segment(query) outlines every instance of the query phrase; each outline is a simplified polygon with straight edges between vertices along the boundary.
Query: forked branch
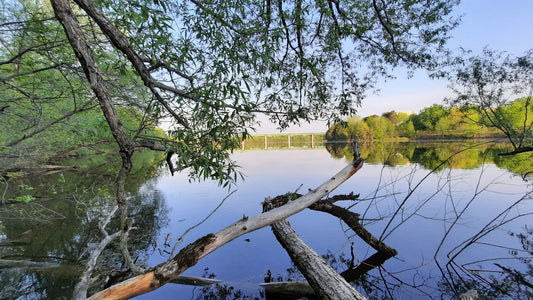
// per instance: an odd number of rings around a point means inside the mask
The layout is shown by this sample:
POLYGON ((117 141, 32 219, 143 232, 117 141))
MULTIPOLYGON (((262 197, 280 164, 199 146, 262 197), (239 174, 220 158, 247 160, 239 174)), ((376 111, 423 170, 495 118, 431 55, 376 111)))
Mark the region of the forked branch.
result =
POLYGON ((323 198, 358 171, 363 165, 364 160, 361 158, 357 158, 335 175, 316 189, 309 191, 309 193, 283 206, 262 214, 249 218, 245 217, 223 229, 216 233, 211 233, 201 238, 184 248, 174 257, 167 261, 156 266, 144 274, 132 278, 113 286, 94 295, 89 299, 126 299, 152 291, 162 286, 178 276, 187 269, 197 263, 197 261, 229 242, 240 236, 272 224, 291 216, 303 210, 323 198))

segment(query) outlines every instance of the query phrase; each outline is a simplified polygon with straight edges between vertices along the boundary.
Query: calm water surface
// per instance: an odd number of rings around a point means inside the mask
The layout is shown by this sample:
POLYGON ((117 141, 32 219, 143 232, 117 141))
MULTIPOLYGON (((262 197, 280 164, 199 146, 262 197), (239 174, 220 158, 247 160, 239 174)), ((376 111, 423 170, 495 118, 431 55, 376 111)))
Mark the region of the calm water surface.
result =
MULTIPOLYGON (((383 282, 388 282, 391 295, 398 299, 426 298, 430 296, 440 297, 443 276, 436 262, 444 269, 460 274, 474 270, 484 276, 489 272, 500 270, 493 263, 509 263, 517 268, 525 267, 516 257, 529 256, 525 252, 515 253, 513 249, 523 249, 519 239, 508 234, 525 232, 524 226, 531 225, 533 205, 529 196, 520 201, 532 188, 520 177, 489 163, 473 169, 443 169, 434 174, 417 164, 387 166, 377 163, 366 163, 362 169, 331 194, 359 193, 361 201, 340 204, 360 214, 369 230, 377 237, 384 236, 387 244, 398 250, 399 254, 385 263, 383 271, 373 270, 368 280, 377 282, 372 294, 380 297, 387 296, 383 282), (473 244, 472 237, 483 236, 473 244)), ((241 218, 260 214, 263 197, 279 195, 294 191, 304 192, 319 185, 346 165, 348 161, 344 158, 336 159, 323 150, 239 152, 233 155, 246 173, 246 180, 236 186, 235 191, 209 219, 186 236, 186 244, 210 232, 215 232, 241 218)), ((275 277, 287 278, 291 263, 288 256, 275 239, 269 227, 241 237, 204 258, 194 267, 186 271, 186 275, 201 276, 206 273, 213 274, 225 284, 240 290, 246 295, 260 296, 260 284, 269 269, 275 277)), ((168 207, 168 226, 161 229, 158 245, 164 244, 162 240, 173 241, 188 228, 200 222, 223 200, 229 191, 209 182, 189 184, 185 176, 180 175, 172 177, 167 174, 153 179, 152 187, 165 199, 168 207)), ((350 259, 352 241, 356 262, 363 260, 375 252, 336 218, 321 212, 305 211, 288 219, 296 232, 319 254, 350 259)), ((155 292, 139 298, 147 299, 154 296, 165 298, 199 298, 206 293, 198 288, 170 284, 155 292)), ((168 255, 152 256, 150 263, 155 264, 165 259, 168 255)), ((338 263, 340 272, 347 268, 338 263)))
MULTIPOLYGON (((502 269, 524 272, 531 268, 533 211, 531 183, 515 173, 531 168, 533 159, 520 157, 502 161, 489 150, 472 152, 464 151, 451 157, 449 166, 438 166, 441 161, 458 151, 442 145, 411 145, 403 148, 385 146, 360 150, 367 161, 361 170, 331 194, 360 194, 359 200, 336 204, 346 207, 361 215, 362 222, 370 232, 398 251, 398 255, 384 263, 383 268, 371 271, 364 284, 359 283, 357 289, 380 299, 386 297, 401 299, 451 298, 455 290, 488 289, 471 282, 495 283, 500 287, 525 292, 524 287, 516 287, 502 269)), ((151 175, 132 179, 129 185, 132 205, 130 212, 139 230, 131 233, 131 246, 135 255, 147 258, 146 264, 152 266, 166 260, 179 238, 188 230, 177 250, 209 233, 218 231, 245 216, 254 216, 262 212, 261 202, 268 196, 272 197, 295 191, 302 193, 317 187, 349 163, 351 154, 343 144, 324 149, 236 152, 233 157, 242 168, 246 178, 229 190, 211 182, 190 182, 185 174, 170 175, 163 166, 156 172, 143 170, 151 175)), ((2 210, 0 216, 0 242, 17 241, 21 243, 0 246, 0 255, 5 259, 54 257, 55 261, 71 267, 81 257, 88 243, 96 242, 98 217, 112 204, 112 188, 105 190, 112 178, 87 174, 56 174, 22 183, 35 186, 41 195, 35 203, 2 210)), ((137 299, 216 299, 228 294, 262 298, 262 290, 259 286, 269 270, 275 280, 301 280, 284 249, 280 246, 269 228, 264 228, 238 238, 210 254, 183 274, 194 276, 210 276, 220 280, 222 284, 208 288, 169 284, 137 299)), ((353 254, 355 264, 376 253, 336 218, 324 213, 307 210, 288 219, 295 231, 320 255, 325 255, 339 272, 345 270, 353 254)), ((0 272, 1 297, 27 299, 68 298, 77 279, 77 271, 65 267, 52 272, 15 270, 0 272)), ((121 268, 121 262, 111 254, 105 257, 105 264, 121 268)), ((116 221, 107 229, 119 228, 116 221)), ((531 275, 523 279, 531 282, 531 275)), ((510 298, 521 298, 512 293, 510 298)))

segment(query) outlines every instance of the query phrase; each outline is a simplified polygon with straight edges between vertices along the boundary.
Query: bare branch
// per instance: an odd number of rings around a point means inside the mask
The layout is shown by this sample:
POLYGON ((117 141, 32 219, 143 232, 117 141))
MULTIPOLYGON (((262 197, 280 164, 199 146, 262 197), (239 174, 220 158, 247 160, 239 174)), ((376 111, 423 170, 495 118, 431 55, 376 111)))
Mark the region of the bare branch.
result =
POLYGON ((94 269, 96 265, 98 258, 107 245, 114 239, 120 236, 120 231, 116 232, 111 235, 109 235, 105 228, 114 214, 118 208, 116 205, 103 220, 100 225, 100 230, 104 237, 94 248, 91 253, 85 269, 79 281, 76 285, 74 289, 73 295, 73 299, 86 299, 87 291, 91 282, 91 276, 94 269))
POLYGON ((91 299, 124 299, 143 294, 158 288, 175 278, 190 267, 196 264, 198 260, 229 242, 242 235, 267 226, 284 219, 301 211, 325 196, 349 178, 363 166, 363 158, 358 158, 316 189, 301 197, 294 201, 292 201, 283 206, 251 218, 245 218, 223 229, 215 234, 211 233, 201 238, 184 248, 174 257, 170 260, 155 267, 150 271, 144 274, 127 280, 98 293, 92 296, 91 299))
POLYGON ((339 274, 328 264, 313 250, 301 240, 294 230, 292 229, 287 221, 283 220, 271 225, 273 231, 280 244, 285 248, 292 260, 310 284, 321 299, 365 299, 365 297, 356 290, 339 274))

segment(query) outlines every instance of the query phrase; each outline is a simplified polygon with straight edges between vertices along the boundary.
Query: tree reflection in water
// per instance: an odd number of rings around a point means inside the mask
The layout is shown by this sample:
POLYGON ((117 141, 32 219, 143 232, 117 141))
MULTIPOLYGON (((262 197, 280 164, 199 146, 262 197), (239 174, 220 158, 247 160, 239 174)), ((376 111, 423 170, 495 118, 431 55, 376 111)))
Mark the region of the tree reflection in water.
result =
MULTIPOLYGON (((430 170, 434 169, 444 161, 447 162, 439 167, 435 170, 441 170, 447 167, 454 169, 472 169, 477 168, 486 163, 493 163, 500 168, 508 170, 516 174, 525 176, 533 170, 533 153, 521 153, 517 155, 507 156, 500 156, 499 154, 508 152, 512 147, 507 143, 502 143, 482 141, 477 142, 473 141, 467 141, 463 142, 446 142, 448 143, 426 142, 421 143, 413 142, 390 142, 360 143, 360 149, 361 155, 368 163, 380 163, 390 166, 403 165, 416 163, 430 170)), ((333 157, 340 159, 345 157, 348 162, 353 158, 353 152, 349 143, 330 143, 325 145, 327 150, 333 157)))
MULTIPOLYGON (((395 299, 399 298, 420 299, 446 299, 455 298, 462 294, 475 291, 482 297, 522 299, 532 297, 531 234, 529 228, 520 234, 519 227, 530 220, 532 194, 530 184, 519 177, 533 169, 530 157, 517 164, 514 157, 500 157, 496 154, 506 151, 505 144, 483 143, 466 143, 422 144, 408 143, 403 144, 385 143, 364 146, 360 149, 369 164, 365 165, 363 175, 376 184, 375 190, 362 197, 356 204, 346 204, 355 212, 359 213, 371 232, 379 236, 380 231, 385 242, 399 251, 398 256, 352 283, 361 292, 371 299, 395 299), (408 195, 427 174, 432 174, 424 183, 424 189, 421 194, 408 195), (515 176, 497 168, 492 163, 515 172, 515 176), (381 173, 382 178, 375 179, 372 174, 381 173), (509 227, 516 233, 506 234, 509 227), (511 184, 507 177, 514 177, 511 184)), ((247 289, 234 281, 195 290, 193 299, 265 299, 262 288, 247 289)), ((345 270, 353 263, 349 249, 343 248, 325 254, 326 259, 339 273, 345 270)), ((282 271, 272 269, 272 281, 304 280, 295 267, 282 271)), ((334 144, 326 146, 331 155, 340 159, 351 160, 353 152, 349 145, 334 144)), ((369 249, 347 233, 346 246, 353 243, 355 256, 362 260, 369 249)), ((352 191, 359 194, 361 187, 357 180, 352 191)), ((301 159, 309 158, 303 154, 298 154, 301 159)), ((300 218, 293 223, 303 222, 300 218)))
MULTIPOLYGON (((441 145, 407 143, 403 144, 384 143, 371 146, 360 145, 361 154, 368 162, 388 168, 405 165, 412 173, 395 176, 410 180, 407 190, 413 189, 420 178, 415 172, 427 173, 434 169, 438 176, 434 190, 446 196, 442 201, 446 205, 442 211, 431 203, 433 195, 402 205, 403 198, 393 193, 399 182, 398 178, 384 178, 373 195, 360 200, 352 210, 361 214, 363 220, 377 236, 381 231, 391 247, 397 247, 399 239, 390 242, 389 237, 392 231, 405 243, 422 243, 420 236, 402 236, 401 229, 410 219, 415 217, 441 223, 445 233, 433 236, 434 257, 425 257, 418 265, 407 267, 401 260, 410 254, 398 249, 401 254, 353 283, 357 289, 372 299, 393 299, 400 295, 413 295, 420 298, 451 298, 471 290, 477 290, 480 295, 490 298, 509 298, 520 299, 533 297, 532 230, 529 226, 508 234, 519 246, 513 246, 509 239, 489 242, 483 238, 503 229, 503 225, 529 219, 532 210, 519 210, 526 203, 531 203, 531 189, 522 195, 510 194, 517 199, 510 203, 501 201, 495 214, 476 221, 477 231, 462 233, 463 227, 469 220, 463 220, 463 212, 498 201, 485 201, 485 192, 491 189, 504 194, 493 181, 478 184, 462 192, 466 200, 453 197, 451 191, 462 179, 453 172, 454 168, 477 168, 481 180, 485 163, 492 162, 498 166, 522 175, 533 169, 530 157, 499 157, 498 153, 506 151, 504 144, 482 144, 477 147, 460 143, 446 148, 441 145), (387 199, 397 206, 387 210, 377 209, 380 198, 387 199), (501 248, 500 255, 484 255, 484 249, 501 248), (428 272, 422 269, 430 264, 439 266, 428 272), (450 243, 445 247, 439 248, 438 243, 450 243), (389 229, 383 227, 392 219, 389 229), (445 160, 449 165, 440 165, 445 160)), ((51 263, 62 263, 62 267, 36 270, 3 270, 0 274, 0 298, 69 298, 81 272, 78 266, 83 259, 87 244, 97 242, 100 237, 97 224, 104 210, 115 203, 110 199, 114 188, 106 188, 112 183, 111 176, 91 176, 92 184, 83 181, 90 176, 76 176, 65 173, 64 180, 57 173, 37 184, 50 192, 61 190, 61 198, 44 200, 2 211, 1 242, 12 242, 0 247, 2 259, 28 259, 51 263)), ((155 172, 146 172, 146 177, 142 176, 128 184, 130 196, 130 215, 134 220, 134 226, 143 230, 131 230, 129 244, 132 255, 140 262, 155 252, 169 248, 156 243, 156 237, 166 236, 161 230, 167 222, 168 209, 164 197, 158 193, 155 181, 146 179, 155 172)), ((229 281, 207 287, 195 288, 193 299, 266 299, 265 291, 259 287, 251 291, 229 281)), ((112 270, 128 272, 115 242, 103 253, 97 274, 103 274, 94 290, 101 290, 112 270)), ((324 256, 337 271, 342 272, 352 264, 350 253, 327 252, 324 256)), ((353 152, 349 145, 335 144, 326 147, 335 158, 352 159, 353 152)), ((274 281, 303 280, 294 267, 272 277, 274 281)), ((354 243, 355 253, 367 253, 352 236, 348 236, 347 244, 354 243)), ((118 229, 119 221, 115 219, 107 230, 112 233, 118 229)), ((207 269, 203 276, 212 278, 216 275, 207 269)))
MULTIPOLYGON (((522 246, 518 249, 506 240, 496 241, 486 237, 498 231, 505 230, 503 226, 516 222, 521 225, 532 213, 528 207, 533 199, 528 175, 533 171, 533 154, 529 153, 513 156, 501 156, 497 154, 509 151, 509 144, 482 142, 477 144, 469 142, 465 143, 435 144, 395 143, 380 143, 362 146, 361 151, 368 162, 380 163, 387 166, 415 164, 424 168, 441 174, 434 194, 409 208, 404 205, 409 197, 396 199, 395 195, 383 196, 395 200, 398 206, 393 214, 382 213, 377 217, 381 220, 393 219, 399 214, 396 226, 388 232, 386 227, 382 236, 384 239, 413 216, 443 221, 445 232, 440 242, 436 240, 437 247, 432 260, 425 260, 421 267, 434 261, 441 275, 432 277, 415 271, 411 282, 398 275, 400 271, 388 271, 386 267, 380 269, 377 284, 381 293, 378 298, 389 296, 393 298, 392 286, 409 286, 420 295, 435 297, 452 298, 468 292, 476 292, 480 297, 521 299, 533 297, 532 230, 527 225, 522 233, 509 232, 509 235, 519 239, 522 246), (463 216, 467 210, 473 210, 480 205, 488 205, 492 202, 485 198, 487 193, 496 193, 517 198, 507 204, 500 204, 491 219, 475 219, 476 226, 480 231, 473 231, 469 236, 458 238, 459 224, 467 224, 474 221, 463 216), (518 192, 511 192, 506 188, 498 192, 498 178, 486 182, 484 175, 484 165, 492 163, 501 168, 506 169, 522 177, 525 191, 522 195, 518 192), (454 199, 455 181, 460 181, 464 179, 452 174, 452 169, 476 169, 480 170, 477 186, 470 186, 470 190, 462 191, 464 195, 470 194, 470 199, 454 199), (431 209, 427 209, 428 202, 438 194, 443 194, 449 206, 444 213, 430 213, 431 209), (488 255, 484 253, 487 248, 499 248, 508 253, 488 255), (437 280, 436 290, 427 289, 437 280), (445 243, 450 245, 444 250, 445 243)), ((331 144, 326 146, 331 155, 337 158, 351 159, 351 152, 348 145, 340 144, 331 144)), ((409 190, 417 189, 417 182, 409 181, 409 190)), ((419 238, 415 236, 408 239, 418 243, 419 238)), ((395 184, 389 182, 382 185, 395 184)))
MULTIPOLYGON (((510 235, 519 238, 523 246, 521 250, 528 253, 529 257, 520 255, 517 250, 513 255, 524 264, 525 269, 521 271, 504 267, 496 263, 494 265, 499 267, 501 271, 487 270, 490 274, 487 278, 480 273, 465 269, 457 270, 457 265, 444 271, 441 275, 434 278, 418 278, 409 282, 387 275, 386 269, 380 268, 379 276, 367 274, 362 276, 351 284, 358 290, 362 292, 370 299, 395 299, 396 291, 402 287, 409 286, 421 296, 439 299, 452 299, 462 294, 475 291, 480 299, 499 299, 503 298, 520 299, 531 299, 533 295, 533 266, 531 256, 533 252, 533 231, 526 227, 526 232, 518 234, 510 233, 510 235), (438 281, 437 290, 429 293, 426 286, 422 284, 413 284, 414 281, 438 281)), ((254 292, 245 292, 229 284, 223 283, 197 289, 194 293, 193 299, 215 299, 300 299, 300 297, 283 296, 278 294, 268 295, 261 288, 254 292)), ((343 253, 336 255, 330 252, 322 256, 339 273, 351 266, 351 258, 347 258, 343 253)), ((271 279, 275 281, 301 281, 305 280, 294 265, 287 269, 286 274, 271 279)), ((206 269, 203 277, 216 278, 215 274, 206 269)))
MULTIPOLYGON (((112 196, 114 191, 114 177, 104 171, 113 172, 113 161, 108 161, 107 168, 98 163, 96 168, 92 167, 74 172, 56 173, 45 176, 25 177, 20 179, 35 187, 34 192, 38 200, 25 204, 16 204, 0 207, 0 259, 27 260, 52 264, 50 268, 9 268, 0 270, 0 299, 71 299, 72 289, 78 281, 90 247, 101 239, 98 223, 111 206, 116 204, 112 196)), ((129 178, 128 190, 131 204, 129 214, 136 227, 143 230, 131 230, 129 237, 129 244, 132 254, 138 262, 142 262, 156 250, 155 238, 159 233, 160 228, 168 224, 166 203, 157 192, 154 192, 149 179, 155 173, 147 171, 147 167, 157 170, 158 165, 148 160, 136 165, 141 167, 129 178), (144 188, 139 189, 142 183, 144 188)), ((95 274, 99 274, 98 284, 92 287, 95 291, 102 289, 110 273, 128 275, 128 271, 118 248, 117 240, 106 249, 101 257, 95 274)), ((111 233, 118 230, 121 221, 115 216, 107 228, 111 233)), ((20 182, 13 181, 12 186, 16 187, 20 182)))

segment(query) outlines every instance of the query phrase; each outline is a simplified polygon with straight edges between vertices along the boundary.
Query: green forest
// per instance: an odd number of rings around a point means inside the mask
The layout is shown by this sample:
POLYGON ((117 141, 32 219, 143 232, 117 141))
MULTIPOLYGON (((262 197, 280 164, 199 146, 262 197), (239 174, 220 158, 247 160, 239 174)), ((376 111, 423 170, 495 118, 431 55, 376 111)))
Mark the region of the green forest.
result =
MULTIPOLYGON (((515 132, 523 128, 531 128, 533 120, 527 118, 528 112, 531 108, 531 98, 519 98, 505 105, 495 108, 487 108, 493 111, 498 118, 492 117, 483 111, 487 109, 479 105, 471 105, 447 107, 437 104, 424 108, 417 114, 393 111, 384 113, 380 116, 372 115, 364 118, 354 115, 341 122, 334 123, 328 130, 326 134, 326 140, 351 140, 355 136, 364 141, 391 139, 445 139, 454 138, 458 139, 485 138, 506 138, 506 133, 498 128, 494 123, 503 125, 515 132)), ((526 130, 523 134, 526 140, 532 138, 531 131, 526 130)))

